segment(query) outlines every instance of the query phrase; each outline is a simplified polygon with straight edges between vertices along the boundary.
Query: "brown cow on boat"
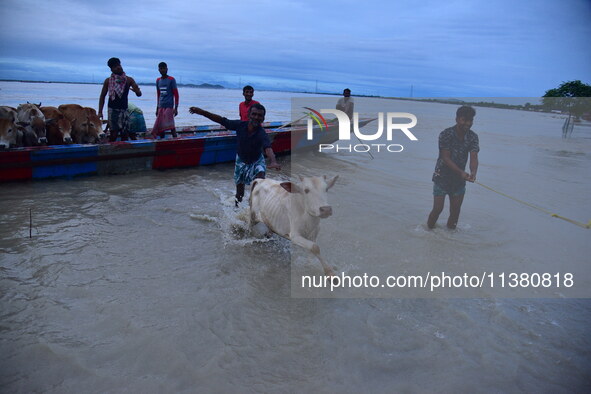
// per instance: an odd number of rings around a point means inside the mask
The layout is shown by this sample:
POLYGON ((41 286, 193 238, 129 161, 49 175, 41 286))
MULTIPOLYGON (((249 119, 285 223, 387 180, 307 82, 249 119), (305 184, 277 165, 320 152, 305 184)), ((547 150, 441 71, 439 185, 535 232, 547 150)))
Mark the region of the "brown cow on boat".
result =
POLYGON ((102 123, 95 110, 89 107, 83 107, 77 104, 63 104, 58 107, 58 110, 70 121, 72 129, 71 135, 75 143, 79 144, 92 143, 99 143, 106 136, 102 129, 102 123))
POLYGON ((23 132, 20 127, 16 125, 12 119, 0 118, 0 150, 8 149, 12 147, 18 147, 23 145, 22 141, 23 139, 23 132))
POLYGON ((49 106, 44 106, 40 108, 46 119, 46 128, 48 144, 51 145, 56 145, 71 144, 73 141, 71 134, 72 128, 70 121, 55 107, 49 106))
POLYGON ((17 112, 15 108, 14 107, 6 106, 0 106, 0 118, 3 119, 10 119, 14 122, 18 121, 17 120, 17 112))
POLYGON ((0 106, 0 149, 5 149, 17 147, 22 147, 24 144, 25 128, 16 124, 17 120, 17 111, 15 108, 8 106, 0 106))

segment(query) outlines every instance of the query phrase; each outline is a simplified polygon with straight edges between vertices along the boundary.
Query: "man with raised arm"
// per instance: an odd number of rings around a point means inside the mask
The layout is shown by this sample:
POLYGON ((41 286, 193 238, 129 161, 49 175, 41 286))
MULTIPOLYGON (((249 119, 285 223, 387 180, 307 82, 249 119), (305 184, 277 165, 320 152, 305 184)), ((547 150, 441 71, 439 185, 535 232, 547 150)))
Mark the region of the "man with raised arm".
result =
POLYGON ((269 168, 282 169, 277 162, 269 139, 265 130, 261 125, 265 118, 266 111, 264 106, 258 103, 251 106, 248 113, 249 117, 249 121, 231 120, 209 112, 197 107, 190 107, 189 113, 196 114, 206 117, 212 121, 220 124, 229 130, 235 130, 237 142, 237 154, 235 163, 234 180, 236 186, 235 205, 237 206, 242 201, 245 191, 245 185, 249 185, 256 178, 265 178, 266 170, 266 164, 263 152, 269 157, 270 161, 269 168))

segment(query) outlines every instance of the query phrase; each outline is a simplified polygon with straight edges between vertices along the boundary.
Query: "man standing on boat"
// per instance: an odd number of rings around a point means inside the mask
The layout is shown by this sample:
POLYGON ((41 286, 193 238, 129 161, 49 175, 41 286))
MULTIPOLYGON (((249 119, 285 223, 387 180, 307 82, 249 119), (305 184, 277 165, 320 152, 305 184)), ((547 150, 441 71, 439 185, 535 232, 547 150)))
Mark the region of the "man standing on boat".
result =
POLYGON ((254 93, 254 89, 251 85, 247 85, 243 87, 243 95, 246 100, 239 104, 239 115, 241 121, 249 121, 249 110, 252 105, 256 104, 260 104, 258 101, 252 100, 254 93))
POLYGON ((353 122, 354 102, 352 98, 350 97, 351 93, 350 89, 346 88, 343 92, 343 97, 338 100, 336 107, 336 109, 345 112, 349 118, 350 122, 353 122))
POLYGON ((128 94, 130 89, 139 97, 143 94, 134 79, 126 75, 122 67, 119 59, 113 57, 108 60, 108 65, 112 72, 111 76, 105 79, 99 100, 99 106, 98 115, 102 120, 103 116, 103 109, 106 95, 109 94, 108 109, 108 115, 110 134, 109 141, 114 142, 120 133, 121 141, 125 141, 129 138, 136 140, 135 133, 129 134, 128 94))
POLYGON ((427 224, 430 229, 434 228, 437 220, 444 207, 445 196, 449 194, 450 206, 450 213, 447 223, 448 229, 455 229, 457 224, 466 189, 466 181, 475 182, 478 165, 479 138, 471 129, 476 110, 469 106, 461 106, 456 113, 456 125, 441 132, 439 136, 439 154, 432 179, 434 183, 433 190, 434 199, 433 208, 428 218, 427 224), (470 158, 470 174, 464 171, 469 156, 470 158))
POLYGON ((249 121, 231 120, 209 112, 197 107, 190 107, 189 113, 200 115, 220 124, 229 130, 235 130, 237 142, 237 154, 235 164, 234 179, 236 186, 235 205, 242 201, 245 191, 245 185, 249 185, 256 178, 265 178, 266 168, 265 159, 263 155, 263 150, 270 160, 269 168, 282 169, 277 162, 268 137, 265 130, 261 125, 265 118, 266 111, 264 106, 258 103, 251 105, 248 113, 249 117, 249 121))
POLYGON ((173 138, 177 137, 174 119, 174 117, 178 115, 179 95, 175 79, 167 74, 168 70, 166 62, 161 62, 158 66, 161 77, 156 80, 157 99, 156 120, 152 132, 153 138, 165 138, 165 130, 170 130, 173 138))

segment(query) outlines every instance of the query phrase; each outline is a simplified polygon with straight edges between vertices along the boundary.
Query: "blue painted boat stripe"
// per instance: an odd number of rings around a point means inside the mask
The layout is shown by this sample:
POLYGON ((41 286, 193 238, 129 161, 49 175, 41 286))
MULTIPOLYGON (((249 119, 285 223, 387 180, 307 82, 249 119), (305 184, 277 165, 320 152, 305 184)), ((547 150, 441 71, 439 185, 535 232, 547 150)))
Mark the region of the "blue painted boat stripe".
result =
MULTIPOLYGON (((86 157, 94 157, 98 156, 98 145, 70 145, 66 146, 51 147, 46 149, 35 150, 31 152, 31 161, 35 162, 57 160, 64 160, 86 157)), ((78 175, 92 174, 97 172, 97 166, 96 162, 82 162, 84 163, 52 164, 35 167, 33 167, 33 178, 72 177, 78 175)))

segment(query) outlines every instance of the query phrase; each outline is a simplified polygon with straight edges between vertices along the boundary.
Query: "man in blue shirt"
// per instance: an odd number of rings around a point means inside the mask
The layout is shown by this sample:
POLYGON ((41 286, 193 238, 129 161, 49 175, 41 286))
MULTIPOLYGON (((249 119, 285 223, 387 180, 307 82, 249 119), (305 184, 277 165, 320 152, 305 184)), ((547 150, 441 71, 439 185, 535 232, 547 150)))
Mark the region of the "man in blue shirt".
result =
POLYGON ((165 130, 170 130, 173 138, 177 138, 174 117, 178 115, 179 95, 175 79, 167 74, 168 72, 167 63, 161 62, 158 66, 161 77, 156 79, 157 103, 156 113, 157 117, 152 132, 153 138, 165 138, 165 130))
POLYGON ((251 105, 248 113, 249 117, 249 121, 231 120, 209 112, 197 107, 191 107, 189 112, 203 116, 225 127, 229 130, 235 130, 237 139, 237 153, 235 165, 234 178, 236 186, 235 205, 242 201, 245 190, 245 185, 249 185, 255 178, 265 178, 266 166, 263 150, 270 160, 269 168, 282 169, 277 162, 269 139, 265 130, 261 125, 265 118, 266 108, 258 103, 251 105))

